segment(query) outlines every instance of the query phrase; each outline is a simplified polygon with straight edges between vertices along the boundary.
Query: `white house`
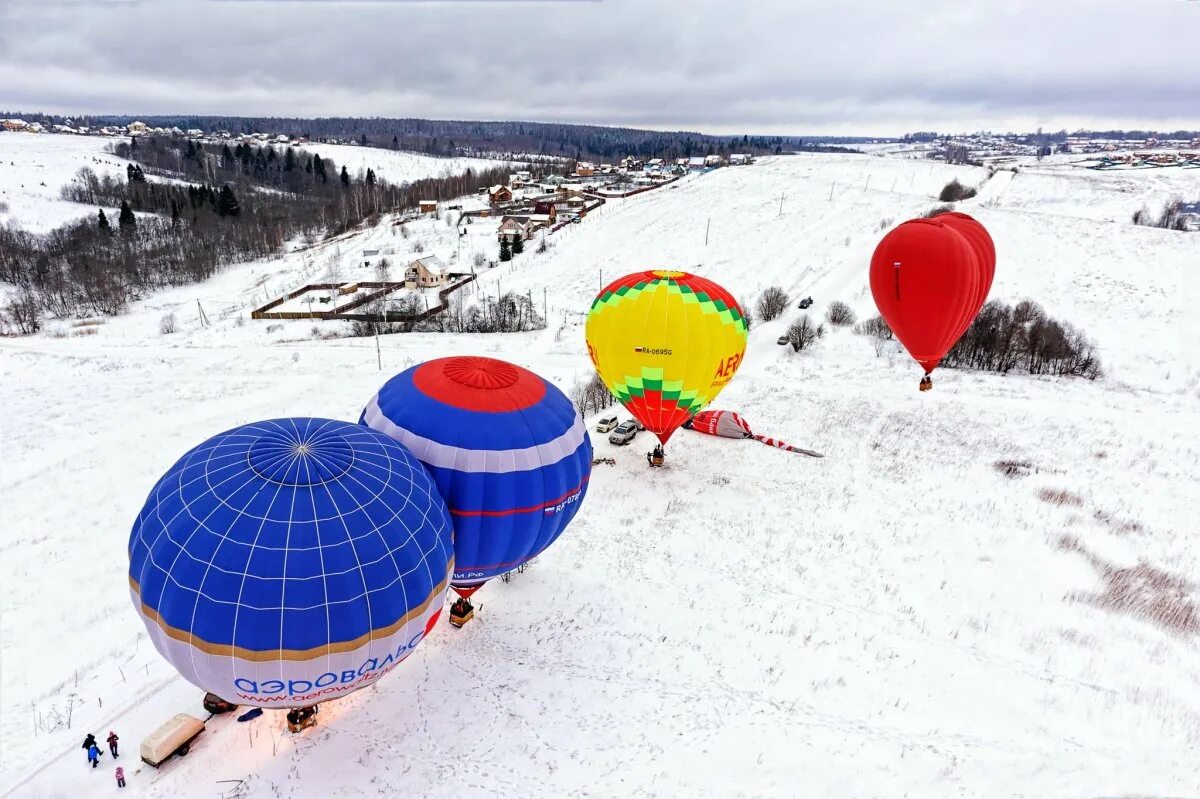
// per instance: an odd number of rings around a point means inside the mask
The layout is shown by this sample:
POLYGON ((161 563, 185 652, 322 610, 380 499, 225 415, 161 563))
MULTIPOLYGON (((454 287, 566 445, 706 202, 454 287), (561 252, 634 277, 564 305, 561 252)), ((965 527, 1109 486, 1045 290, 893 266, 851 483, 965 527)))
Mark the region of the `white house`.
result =
POLYGON ((448 278, 448 273, 445 265, 437 256, 425 256, 411 262, 405 273, 405 285, 407 289, 428 288, 444 284, 448 278))

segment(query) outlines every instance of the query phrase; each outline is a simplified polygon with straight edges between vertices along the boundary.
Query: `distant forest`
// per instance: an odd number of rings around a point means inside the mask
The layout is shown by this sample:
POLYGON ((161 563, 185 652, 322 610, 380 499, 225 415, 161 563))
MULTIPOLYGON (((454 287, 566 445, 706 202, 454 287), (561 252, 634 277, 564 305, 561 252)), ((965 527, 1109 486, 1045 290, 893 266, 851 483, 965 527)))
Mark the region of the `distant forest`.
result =
MULTIPOLYGON (((460 121, 376 118, 273 118, 269 117, 81 115, 68 117, 79 126, 126 125, 138 119, 154 127, 174 127, 212 132, 285 134, 317 141, 353 141, 362 145, 426 153, 443 156, 529 154, 580 160, 610 160, 626 156, 671 158, 743 152, 762 154, 798 151, 847 151, 841 146, 873 140, 865 137, 826 137, 808 138, 758 135, 716 136, 684 131, 667 132, 617 127, 512 121, 460 121)), ((12 116, 45 124, 61 124, 68 116, 0 112, 0 117, 12 116)))

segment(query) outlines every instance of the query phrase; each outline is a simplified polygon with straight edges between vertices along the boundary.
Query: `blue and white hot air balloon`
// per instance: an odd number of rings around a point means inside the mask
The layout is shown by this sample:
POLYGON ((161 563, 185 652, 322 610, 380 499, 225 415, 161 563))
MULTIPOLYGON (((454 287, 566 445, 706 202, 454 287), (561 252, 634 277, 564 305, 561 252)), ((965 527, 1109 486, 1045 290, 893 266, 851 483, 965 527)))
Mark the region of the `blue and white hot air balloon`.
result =
POLYGON ((448 505, 455 529, 455 570, 451 586, 465 598, 485 582, 521 566, 552 544, 574 518, 586 493, 593 451, 583 421, 569 399, 558 389, 528 369, 487 357, 453 357, 428 361, 391 378, 368 404, 359 422, 401 441, 429 470, 448 505))
POLYGON ((402 445, 363 426, 325 419, 289 418, 249 424, 221 433, 188 452, 157 482, 133 527, 129 545, 131 596, 156 648, 189 682, 236 704, 273 708, 302 707, 344 696, 377 680, 411 654, 440 614, 453 563, 451 522, 445 504, 425 469, 402 445))

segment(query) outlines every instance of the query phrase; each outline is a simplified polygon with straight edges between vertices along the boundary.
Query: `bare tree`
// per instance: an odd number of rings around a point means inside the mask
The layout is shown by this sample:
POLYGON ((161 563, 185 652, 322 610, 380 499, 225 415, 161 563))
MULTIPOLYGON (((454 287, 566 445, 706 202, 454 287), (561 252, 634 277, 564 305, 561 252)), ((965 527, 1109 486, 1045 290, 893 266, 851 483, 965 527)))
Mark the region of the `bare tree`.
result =
POLYGON ((811 346, 824 335, 823 326, 813 325, 808 315, 804 314, 789 326, 786 333, 788 341, 793 347, 794 351, 799 351, 811 346))
POLYGON ((37 332, 41 329, 40 304, 32 290, 26 287, 11 297, 4 310, 4 316, 6 320, 16 331, 20 335, 29 335, 37 332))
POLYGON ((161 334, 166 335, 175 333, 177 329, 177 323, 175 313, 168 313, 161 318, 159 328, 161 334))
POLYGON ((856 316, 853 311, 846 303, 839 301, 833 301, 829 307, 826 316, 826 321, 831 325, 839 327, 843 327, 853 325, 856 320, 856 316))
POLYGON ((769 321, 779 317, 787 307, 789 300, 787 293, 780 286, 771 286, 764 290, 760 296, 756 306, 757 316, 764 321, 769 321))

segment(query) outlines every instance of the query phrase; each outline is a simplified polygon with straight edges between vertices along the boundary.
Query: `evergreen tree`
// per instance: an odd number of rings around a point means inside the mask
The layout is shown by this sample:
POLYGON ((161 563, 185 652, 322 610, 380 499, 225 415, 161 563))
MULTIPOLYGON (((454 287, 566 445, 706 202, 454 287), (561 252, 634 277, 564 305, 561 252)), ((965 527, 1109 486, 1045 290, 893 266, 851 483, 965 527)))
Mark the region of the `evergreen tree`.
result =
POLYGON ((368 168, 366 175, 366 182, 368 186, 375 186, 376 178, 375 174, 371 168, 368 168))
POLYGON ((136 218, 127 201, 122 201, 118 220, 121 231, 128 231, 132 232, 136 227, 136 218))
POLYGON ((241 211, 239 202, 230 186, 226 183, 221 190, 217 202, 217 212, 220 217, 235 217, 239 216, 241 211))
POLYGON ((340 178, 343 186, 348 187, 350 184, 350 177, 348 173, 347 168, 343 165, 341 172, 340 178))
POLYGON ((170 213, 173 226, 178 226, 180 218, 180 209, 176 200, 173 197, 170 202, 170 213))
POLYGON ((499 254, 499 260, 502 262, 510 261, 512 257, 507 236, 501 238, 499 254))
POLYGON ((360 135, 360 146, 368 146, 368 141, 366 135, 364 133, 360 135))
POLYGON ((233 152, 229 148, 227 143, 223 144, 221 153, 222 157, 222 167, 228 169, 232 168, 235 160, 233 152))
POLYGON ((305 163, 305 172, 310 175, 313 174, 313 162, 312 158, 308 158, 305 163))
POLYGON ((297 160, 292 148, 288 147, 285 154, 284 165, 283 167, 284 171, 293 171, 297 166, 297 160))
POLYGON ((130 151, 136 151, 137 147, 137 141, 136 137, 130 136, 130 151))
POLYGON ((512 255, 515 256, 524 252, 523 236, 519 233, 513 238, 512 249, 512 255))
POLYGON ((392 142, 392 150, 399 150, 399 143, 398 136, 394 134, 392 142))
POLYGON ((108 232, 111 228, 110 224, 103 209, 100 209, 98 216, 98 229, 103 232, 108 232))
POLYGON ((324 162, 319 155, 314 155, 313 160, 313 173, 320 178, 323 183, 327 183, 327 177, 324 162))

